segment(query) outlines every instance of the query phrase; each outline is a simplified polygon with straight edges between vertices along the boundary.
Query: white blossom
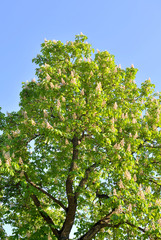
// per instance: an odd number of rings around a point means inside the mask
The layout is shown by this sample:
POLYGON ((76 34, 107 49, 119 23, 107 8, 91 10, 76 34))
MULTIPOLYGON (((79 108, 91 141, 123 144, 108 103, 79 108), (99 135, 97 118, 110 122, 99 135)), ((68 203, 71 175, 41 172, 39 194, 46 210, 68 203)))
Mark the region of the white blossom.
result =
POLYGON ((120 148, 120 144, 117 144, 117 142, 114 146, 115 149, 119 150, 120 148))
POLYGON ((20 133, 20 130, 18 128, 16 131, 12 131, 13 135, 13 137, 17 137, 20 133))
POLYGON ((119 186, 120 188, 124 188, 124 186, 122 180, 119 181, 119 186))
POLYGON ((136 183, 137 179, 136 174, 135 173, 133 177, 133 178, 136 183))
POLYGON ((20 176, 21 177, 25 176, 24 175, 24 171, 21 171, 20 176))
POLYGON ((128 208, 128 212, 132 212, 132 204, 129 204, 128 208))
POLYGON ((101 93, 102 87, 102 85, 100 81, 99 83, 97 83, 96 91, 99 93, 101 93))
POLYGON ((114 108, 113 106, 114 110, 116 110, 118 106, 116 101, 114 104, 114 108))
POLYGON ((9 151, 7 152, 2 153, 4 154, 4 158, 7 159, 11 158, 10 157, 10 152, 9 151))
POLYGON ((102 105, 103 108, 106 104, 106 100, 103 100, 102 105))
POLYGON ((71 75, 73 79, 74 76, 74 71, 71 71, 71 75))
POLYGON ((81 95, 84 95, 84 87, 81 91, 81 95))
POLYGON ((156 132, 157 128, 157 127, 154 123, 152 126, 153 130, 155 130, 156 132))
POLYGON ((35 121, 32 119, 31 118, 31 123, 34 127, 36 125, 35 121))
POLYGON ((57 108, 59 109, 61 106, 60 100, 58 98, 57 103, 57 108))
POLYGON ((137 195, 142 199, 145 199, 145 196, 143 191, 142 188, 141 183, 139 186, 139 190, 137 195))
POLYGON ((62 77, 61 80, 62 85, 65 85, 65 81, 62 77))
POLYGON ((117 193, 115 187, 113 190, 113 195, 116 196, 117 196, 117 193))
POLYGON ((11 134, 8 134, 8 138, 9 140, 13 138, 9 135, 11 134))
POLYGON ((125 177, 127 180, 131 180, 131 175, 129 171, 127 169, 125 172, 125 177))
POLYGON ((76 120, 77 118, 77 117, 76 113, 73 113, 73 119, 76 120))
POLYGON ((123 212, 122 206, 120 205, 119 205, 116 211, 117 214, 119 214, 123 212))
POLYGON ((49 81, 50 81, 51 78, 49 74, 47 72, 46 80, 49 81))
POLYGON ((66 145, 70 143, 69 142, 68 139, 65 139, 65 143, 66 145))
POLYGON ((58 74, 61 75, 61 69, 58 69, 58 74))
POLYGON ((49 90, 49 88, 46 84, 45 86, 45 89, 48 90, 49 90))
POLYGON ((156 207, 157 206, 160 206, 161 208, 161 199, 157 199, 155 202, 156 207))
POLYGON ((131 150, 131 146, 132 145, 128 144, 127 151, 130 152, 131 150))
POLYGON ((63 122, 65 119, 63 115, 60 115, 60 118, 63 122))
POLYGON ((151 191, 151 189, 149 185, 148 187, 146 187, 145 191, 146 193, 150 193, 151 191))
POLYGON ((55 88, 54 87, 54 85, 51 81, 50 84, 51 89, 55 88))
POLYGON ((113 124, 111 127, 112 132, 115 132, 115 128, 113 124))
POLYGON ((60 87, 60 85, 56 84, 55 83, 55 88, 59 89, 60 87))
POLYGON ((25 119, 23 123, 26 125, 27 125, 28 121, 26 120, 25 119))
POLYGON ((123 138, 120 143, 121 146, 124 146, 125 143, 124 138, 123 138))
POLYGON ((131 64, 131 68, 134 68, 134 64, 131 64))
POLYGON ((27 113, 25 110, 23 113, 25 119, 27 119, 28 118, 27 113))
POLYGON ((138 137, 138 133, 136 132, 134 136, 134 140, 135 139, 138 137))
POLYGON ((45 68, 48 68, 49 66, 49 64, 45 64, 47 63, 44 64, 45 68))
POLYGON ((52 129, 53 127, 48 123, 50 122, 46 122, 46 126, 48 129, 52 129))
POLYGON ((72 78, 71 81, 72 84, 76 84, 76 79, 74 78, 72 78))
POLYGON ((111 120, 112 124, 116 123, 115 122, 114 116, 111 120))
POLYGON ((149 117, 150 117, 149 113, 147 112, 146 111, 146 116, 149 117))
POLYGON ((23 164, 23 161, 21 157, 19 157, 19 164, 23 164))
POLYGON ((6 164, 9 166, 11 166, 11 158, 9 158, 6 160, 6 164))
POLYGON ((132 121, 133 124, 137 123, 137 121, 134 117, 132 121))
POLYGON ((48 116, 48 114, 46 110, 43 110, 44 116, 44 118, 47 118, 48 116))

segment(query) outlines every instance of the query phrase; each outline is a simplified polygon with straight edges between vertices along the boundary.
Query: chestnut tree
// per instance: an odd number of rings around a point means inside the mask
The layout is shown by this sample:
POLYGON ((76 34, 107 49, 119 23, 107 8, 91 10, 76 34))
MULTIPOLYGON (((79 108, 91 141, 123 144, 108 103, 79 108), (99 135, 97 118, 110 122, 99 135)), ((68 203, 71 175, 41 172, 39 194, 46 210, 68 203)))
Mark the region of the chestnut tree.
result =
POLYGON ((1 225, 8 223, 13 227, 13 233, 7 239, 22 239, 39 240, 52 239, 65 240, 69 239, 86 240, 95 239, 99 240, 110 239, 161 239, 161 93, 156 93, 153 85, 149 79, 142 83, 141 87, 137 86, 134 79, 137 72, 133 65, 124 69, 116 65, 114 58, 108 51, 98 51, 94 55, 94 48, 86 41, 87 37, 81 33, 75 37, 75 41, 70 41, 65 44, 60 41, 45 40, 41 47, 41 52, 33 61, 37 65, 35 78, 24 84, 20 96, 20 111, 8 113, 5 117, 1 112, 0 153, 0 199, 2 212, 1 219, 1 225))

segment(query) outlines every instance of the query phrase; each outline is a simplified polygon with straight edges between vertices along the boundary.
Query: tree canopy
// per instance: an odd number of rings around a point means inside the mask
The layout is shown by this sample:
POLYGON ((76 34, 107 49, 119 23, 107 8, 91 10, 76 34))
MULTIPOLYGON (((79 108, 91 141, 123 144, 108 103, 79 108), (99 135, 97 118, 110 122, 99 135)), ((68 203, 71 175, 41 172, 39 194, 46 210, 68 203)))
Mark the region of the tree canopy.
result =
MULTIPOLYGON (((52 239, 65 240, 69 239, 86 240, 95 239, 99 240, 110 239, 161 239, 161 93, 156 93, 150 79, 144 81, 139 88, 134 80, 137 72, 133 65, 124 69, 116 65, 114 58, 108 51, 98 51, 94 55, 94 50, 90 44, 86 42, 87 37, 81 33, 75 37, 75 41, 70 41, 65 44, 60 41, 45 40, 41 47, 41 52, 33 61, 37 65, 35 78, 31 81, 23 84, 23 88, 20 94, 20 111, 8 113, 5 117, 1 112, 0 129, 0 190, 1 226, 7 223, 13 227, 13 233, 7 239, 22 239, 39 240, 52 239), (70 234, 73 226, 74 235, 70 234)), ((0 239, 6 239, 4 230, 0 239)))

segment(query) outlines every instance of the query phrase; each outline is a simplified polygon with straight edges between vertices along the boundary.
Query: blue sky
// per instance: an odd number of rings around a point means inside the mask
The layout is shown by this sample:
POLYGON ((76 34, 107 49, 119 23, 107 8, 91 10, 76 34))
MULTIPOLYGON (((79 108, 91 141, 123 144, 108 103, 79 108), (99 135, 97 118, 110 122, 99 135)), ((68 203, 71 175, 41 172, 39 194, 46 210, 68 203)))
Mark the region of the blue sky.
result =
POLYGON ((156 91, 161 91, 161 0, 137 0, 133 1, 127 0, 67 0, 13 0, 0 0, 0 31, 1 35, 0 40, 0 105, 4 113, 18 110, 19 98, 19 94, 21 90, 21 83, 28 80, 30 81, 35 75, 35 66, 31 60, 40 52, 40 44, 46 39, 54 39, 66 42, 66 40, 74 40, 74 36, 81 32, 88 36, 88 42, 92 44, 95 49, 106 50, 115 55, 116 63, 121 65, 124 68, 133 65, 139 69, 136 80, 139 86, 145 80, 150 77, 152 82, 156 85, 156 91))
POLYGON ((64 42, 67 40, 74 40, 74 35, 82 32, 88 36, 88 41, 92 44, 95 49, 106 50, 115 55, 116 63, 121 65, 124 68, 132 64, 139 69, 136 80, 138 84, 150 77, 152 82, 156 85, 156 91, 161 91, 161 76, 160 72, 161 66, 161 0, 137 0, 133 1, 127 0, 101 0, 97 1, 91 0, 61 0, 57 1, 51 0, 5 0, 0 2, 0 29, 1 33, 0 44, 0 104, 3 112, 9 111, 18 110, 19 96, 21 89, 21 82, 33 79, 35 72, 35 66, 31 60, 40 52, 40 44, 45 40, 43 38, 60 40, 64 42))

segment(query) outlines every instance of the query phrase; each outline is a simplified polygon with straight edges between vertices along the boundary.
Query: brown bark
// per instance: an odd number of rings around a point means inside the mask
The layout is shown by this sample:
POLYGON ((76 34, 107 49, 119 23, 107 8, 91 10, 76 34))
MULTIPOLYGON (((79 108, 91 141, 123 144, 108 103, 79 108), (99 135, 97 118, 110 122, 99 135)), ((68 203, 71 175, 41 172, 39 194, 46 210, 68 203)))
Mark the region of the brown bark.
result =
POLYGON ((66 192, 68 200, 68 205, 66 217, 65 221, 62 228, 60 232, 59 240, 65 240, 69 239, 69 235, 71 231, 72 227, 74 223, 75 216, 77 205, 77 200, 73 191, 73 178, 71 174, 76 168, 76 162, 78 159, 78 148, 77 150, 78 143, 78 139, 75 135, 72 140, 73 148, 73 154, 71 164, 66 182, 66 192))
POLYGON ((38 210, 40 214, 44 220, 49 226, 51 229, 53 233, 56 237, 59 237, 59 232, 54 226, 54 224, 52 220, 48 214, 42 209, 40 202, 34 193, 33 195, 32 193, 31 197, 38 210))
POLYGON ((62 203, 62 202, 53 197, 53 196, 43 189, 31 181, 28 176, 27 173, 24 173, 26 180, 28 183, 43 193, 51 199, 66 211, 67 211, 67 209, 62 203))
POLYGON ((103 228, 108 226, 111 227, 117 227, 121 224, 123 223, 120 223, 114 226, 111 224, 110 223, 110 218, 114 213, 114 211, 111 211, 110 213, 100 220, 89 229, 83 236, 78 239, 79 240, 90 240, 103 228))

